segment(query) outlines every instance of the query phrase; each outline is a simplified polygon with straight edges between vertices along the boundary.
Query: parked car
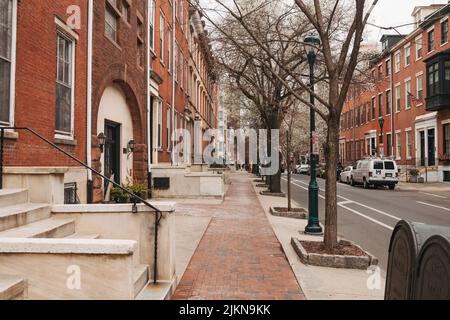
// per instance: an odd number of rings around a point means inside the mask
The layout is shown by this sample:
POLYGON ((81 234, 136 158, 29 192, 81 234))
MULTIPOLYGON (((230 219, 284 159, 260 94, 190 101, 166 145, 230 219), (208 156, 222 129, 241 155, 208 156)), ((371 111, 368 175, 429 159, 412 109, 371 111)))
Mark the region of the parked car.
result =
POLYGON ((359 185, 363 185, 366 189, 372 186, 376 187, 383 186, 388 186, 390 190, 394 190, 399 181, 399 171, 396 162, 393 160, 378 158, 372 158, 370 159, 358 161, 356 169, 353 170, 351 178, 351 186, 359 185))
POLYGON ((353 166, 347 166, 340 175, 339 177, 339 181, 342 183, 350 184, 351 182, 352 175, 354 168, 353 166))
POLYGON ((308 174, 310 167, 308 164, 302 164, 297 166, 296 165, 295 173, 298 174, 308 174))

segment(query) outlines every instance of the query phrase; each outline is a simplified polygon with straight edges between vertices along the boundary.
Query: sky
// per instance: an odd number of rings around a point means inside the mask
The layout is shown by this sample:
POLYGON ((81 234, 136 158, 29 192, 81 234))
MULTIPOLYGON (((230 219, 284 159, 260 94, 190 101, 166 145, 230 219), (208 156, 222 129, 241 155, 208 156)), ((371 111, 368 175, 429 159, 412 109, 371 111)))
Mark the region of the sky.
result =
MULTIPOLYGON (((375 24, 383 26, 396 26, 413 22, 411 15, 415 6, 420 6, 434 4, 446 4, 448 0, 380 0, 376 8, 373 13, 371 21, 375 24)), ((370 27, 370 41, 379 41, 383 33, 395 33, 395 31, 386 31, 370 27)), ((407 34, 412 31, 413 26, 411 26, 398 29, 400 33, 407 34)))

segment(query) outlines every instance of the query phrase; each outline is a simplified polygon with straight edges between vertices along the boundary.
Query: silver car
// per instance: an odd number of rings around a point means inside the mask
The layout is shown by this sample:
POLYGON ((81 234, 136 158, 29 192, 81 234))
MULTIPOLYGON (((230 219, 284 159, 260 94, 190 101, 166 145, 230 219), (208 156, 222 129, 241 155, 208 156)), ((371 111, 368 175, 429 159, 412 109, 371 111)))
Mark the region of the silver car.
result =
POLYGON ((342 183, 346 183, 349 184, 351 183, 352 175, 354 168, 353 166, 349 166, 344 169, 344 170, 340 175, 340 179, 338 180, 342 183))

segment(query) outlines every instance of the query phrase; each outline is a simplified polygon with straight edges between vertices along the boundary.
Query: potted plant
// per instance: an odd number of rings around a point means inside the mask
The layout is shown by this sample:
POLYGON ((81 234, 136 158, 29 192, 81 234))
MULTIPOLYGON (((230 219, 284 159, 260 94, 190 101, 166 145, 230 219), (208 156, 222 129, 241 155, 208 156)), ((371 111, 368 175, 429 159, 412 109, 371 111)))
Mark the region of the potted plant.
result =
POLYGON ((413 183, 417 183, 418 181, 418 177, 420 173, 421 172, 417 169, 413 169, 409 170, 409 176, 410 174, 409 182, 413 183))
POLYGON ((444 154, 439 157, 439 161, 443 164, 441 165, 450 165, 450 156, 448 154, 444 154))
POLYGON ((124 191, 120 188, 114 187, 116 188, 112 188, 110 196, 111 200, 117 203, 129 203, 130 201, 130 195, 124 191))
MULTIPOLYGON (((127 191, 128 190, 134 194, 145 200, 147 198, 148 194, 148 190, 145 185, 141 184, 134 184, 136 185, 131 185, 127 187, 127 191)), ((138 203, 141 201, 137 201, 138 203)), ((130 200, 132 200, 131 198, 130 200)))

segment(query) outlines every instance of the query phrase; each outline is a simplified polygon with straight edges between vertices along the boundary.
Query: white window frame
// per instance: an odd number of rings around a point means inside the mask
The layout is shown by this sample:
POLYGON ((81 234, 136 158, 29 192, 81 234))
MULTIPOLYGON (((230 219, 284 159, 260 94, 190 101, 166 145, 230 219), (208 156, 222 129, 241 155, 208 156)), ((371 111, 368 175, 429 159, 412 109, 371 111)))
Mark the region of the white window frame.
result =
POLYGON ((150 35, 152 40, 154 41, 150 41, 149 46, 151 52, 155 55, 155 26, 156 6, 156 1, 154 0, 149 0, 150 19, 149 24, 150 25, 153 27, 150 35), (153 46, 150 46, 150 43, 153 43, 153 46))
POLYGON ((385 92, 386 96, 385 102, 386 104, 385 108, 386 112, 386 116, 388 116, 392 114, 393 110, 393 97, 391 89, 389 88, 388 90, 387 88, 385 92), (391 112, 387 113, 387 107, 388 99, 387 101, 388 96, 390 100, 390 111, 391 112))
POLYGON ((449 36, 450 26, 448 25, 449 21, 449 18, 447 17, 449 16, 445 17, 440 20, 441 34, 441 39, 439 39, 440 41, 441 42, 442 38, 442 24, 446 22, 447 22, 448 30, 447 37, 447 41, 444 43, 442 43, 439 45, 442 47, 446 45, 447 43, 448 45, 449 40, 450 39, 448 39, 450 35, 449 36))
POLYGON ((395 113, 399 113, 401 111, 401 83, 397 83, 394 88, 395 92, 395 113), (398 99, 399 97, 400 99, 398 99), (400 103, 397 103, 398 102, 400 103))
POLYGON ((169 153, 171 149, 171 134, 172 120, 171 118, 172 108, 169 103, 168 105, 167 103, 166 110, 166 132, 167 136, 166 137, 166 141, 167 147, 166 145, 166 149, 169 153))
POLYGON ((162 150, 163 144, 163 107, 164 105, 162 100, 160 99, 158 99, 157 106, 157 117, 158 121, 157 132, 157 147, 159 151, 162 150))
POLYGON ((389 78, 391 76, 392 72, 391 59, 387 59, 385 60, 386 72, 386 78, 389 78), (389 73, 388 71, 389 69, 389 73))
POLYGON ((435 51, 436 49, 436 36, 435 27, 433 26, 426 31, 427 41, 427 46, 426 51, 427 49, 427 55, 435 51), (433 32, 433 44, 434 42, 433 48, 430 52, 429 49, 429 33, 430 33, 433 32))
POLYGON ((405 136, 406 158, 407 160, 411 160, 413 151, 412 148, 412 130, 411 128, 407 128, 406 130, 405 128, 405 136), (409 145, 411 145, 411 150, 409 149, 409 145))
POLYGON ((14 126, 15 121, 14 116, 15 118, 15 92, 16 86, 15 88, 16 76, 16 59, 17 37, 17 0, 12 0, 12 28, 11 43, 10 74, 10 86, 9 90, 10 94, 9 101, 9 122, 1 122, 0 126, 14 126))
POLYGON ((160 53, 160 62, 164 67, 165 49, 165 16, 162 10, 160 10, 160 53))
POLYGON ((402 149, 401 138, 402 138, 401 133, 402 133, 401 130, 397 130, 395 133, 395 146, 396 156, 396 160, 400 160, 402 159, 401 154, 401 147, 402 149))
MULTIPOLYGON (((74 39, 65 32, 65 30, 61 30, 62 28, 58 28, 56 40, 57 40, 61 37, 68 41, 72 43, 71 48, 72 52, 71 71, 70 77, 71 79, 71 105, 70 103, 71 110, 70 133, 59 131, 55 129, 55 138, 63 140, 74 140, 74 134, 75 100, 75 96, 76 84, 75 80, 76 56, 76 40, 74 39)), ((59 45, 57 45, 57 50, 59 49, 59 45)), ((57 78, 55 82, 57 84, 57 78)), ((56 100, 55 102, 55 108, 56 106, 56 100)))
POLYGON ((423 105, 424 95, 425 92, 424 91, 423 81, 424 77, 423 78, 424 74, 422 70, 421 72, 417 73, 416 76, 416 98, 419 98, 419 88, 418 84, 419 84, 418 78, 421 77, 422 77, 421 86, 422 90, 422 99, 419 101, 418 106, 422 106, 423 105))
POLYGON ((423 53, 423 35, 421 35, 415 38, 415 61, 422 59, 424 52, 423 53), (422 52, 421 56, 418 55, 419 49, 421 49, 422 51, 422 52))
POLYGON ((408 107, 408 101, 411 101, 409 97, 408 92, 411 93, 412 95, 411 88, 412 90, 412 86, 411 77, 408 78, 404 80, 405 86, 404 85, 405 93, 405 110, 410 110, 412 106, 411 103, 408 107), (409 82, 409 91, 408 91, 408 87, 407 85, 409 82))
POLYGON ((399 73, 401 69, 401 55, 400 51, 397 51, 394 56, 395 66, 394 65, 395 69, 395 73, 399 73))
POLYGON ((411 44, 409 44, 404 47, 404 57, 405 67, 407 67, 411 65, 412 58, 411 55, 411 44), (409 64, 408 62, 408 58, 409 56, 409 64), (409 52, 408 56, 407 54, 407 52, 409 52))
POLYGON ((173 74, 175 82, 178 84, 178 73, 179 69, 178 69, 179 51, 179 46, 177 41, 174 42, 173 52, 174 56, 173 67, 173 74))

